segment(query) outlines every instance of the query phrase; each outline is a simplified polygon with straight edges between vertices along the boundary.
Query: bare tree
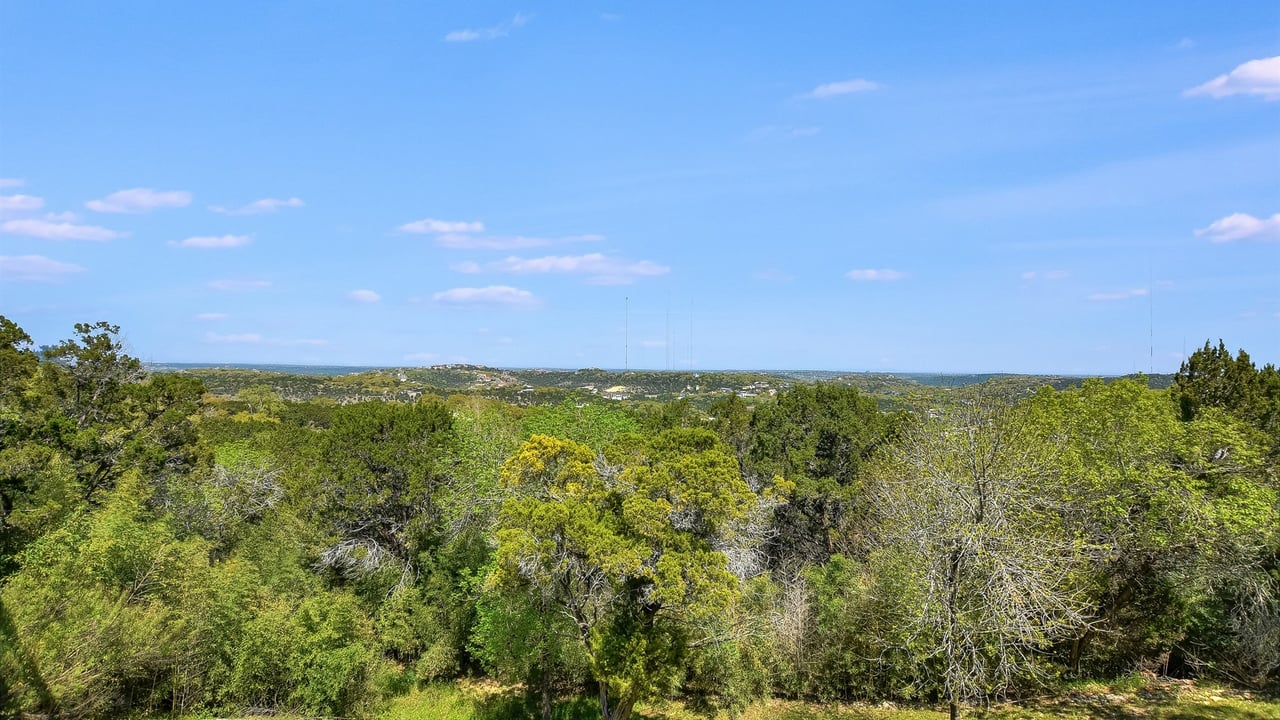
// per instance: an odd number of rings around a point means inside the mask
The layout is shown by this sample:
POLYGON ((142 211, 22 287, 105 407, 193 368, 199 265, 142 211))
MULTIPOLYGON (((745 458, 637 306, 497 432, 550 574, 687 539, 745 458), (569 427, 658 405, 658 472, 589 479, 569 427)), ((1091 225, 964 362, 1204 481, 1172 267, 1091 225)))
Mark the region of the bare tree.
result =
POLYGON ((874 539, 876 564, 910 591, 898 603, 899 626, 906 631, 895 640, 922 657, 924 668, 949 703, 951 719, 958 717, 960 703, 1002 696, 1016 679, 1037 673, 1036 653, 1060 636, 1090 624, 1088 599, 1073 578, 1082 568, 1086 552, 1063 528, 1055 499, 1057 438, 1037 434, 1019 411, 987 397, 973 396, 954 410, 911 427, 880 468, 872 495, 879 529, 874 539))

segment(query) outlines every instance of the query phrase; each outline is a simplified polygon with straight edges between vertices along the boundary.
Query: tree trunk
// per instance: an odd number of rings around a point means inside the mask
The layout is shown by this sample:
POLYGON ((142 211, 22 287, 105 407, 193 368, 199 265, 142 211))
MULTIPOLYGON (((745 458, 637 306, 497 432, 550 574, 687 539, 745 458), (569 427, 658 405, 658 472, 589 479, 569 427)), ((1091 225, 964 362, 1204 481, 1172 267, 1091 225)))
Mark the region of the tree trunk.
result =
POLYGON ((635 702, 633 699, 620 700, 613 710, 612 715, 609 720, 630 720, 635 702))
POLYGON ((950 720, 958 720, 959 716, 959 712, 958 703, 953 699, 949 704, 949 716, 950 720))
MULTIPOLYGON (((543 664, 539 680, 540 692, 540 713, 542 720, 551 720, 552 710, 551 674, 547 669, 547 665, 543 664)), ((542 658, 545 663, 546 657, 545 650, 542 658)))

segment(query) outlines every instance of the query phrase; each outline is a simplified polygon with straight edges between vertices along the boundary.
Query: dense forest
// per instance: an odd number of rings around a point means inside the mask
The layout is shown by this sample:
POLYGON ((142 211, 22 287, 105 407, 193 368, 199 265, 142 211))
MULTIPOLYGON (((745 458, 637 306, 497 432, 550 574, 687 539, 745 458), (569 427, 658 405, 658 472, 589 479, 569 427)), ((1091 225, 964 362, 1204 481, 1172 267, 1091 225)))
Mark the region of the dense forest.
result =
POLYGON ((940 704, 955 712, 996 699, 1025 697, 1072 678, 1112 678, 1138 669, 1274 692, 1280 681, 1280 371, 1209 342, 1187 359, 1168 388, 1152 389, 1142 377, 1012 393, 1000 381, 934 392, 923 402, 893 402, 849 384, 796 381, 750 398, 733 392, 703 404, 678 398, 646 403, 561 393, 518 404, 462 388, 357 402, 288 396, 264 382, 216 395, 192 372, 149 372, 123 348, 112 324, 78 324, 67 341, 38 349, 20 326, 0 317, 0 712, 76 718, 284 712, 347 717, 374 715, 392 698, 427 683, 481 677, 524 688, 528 712, 547 718, 562 699, 589 696, 604 720, 624 720, 642 702, 671 697, 700 712, 732 714, 765 697, 940 704))

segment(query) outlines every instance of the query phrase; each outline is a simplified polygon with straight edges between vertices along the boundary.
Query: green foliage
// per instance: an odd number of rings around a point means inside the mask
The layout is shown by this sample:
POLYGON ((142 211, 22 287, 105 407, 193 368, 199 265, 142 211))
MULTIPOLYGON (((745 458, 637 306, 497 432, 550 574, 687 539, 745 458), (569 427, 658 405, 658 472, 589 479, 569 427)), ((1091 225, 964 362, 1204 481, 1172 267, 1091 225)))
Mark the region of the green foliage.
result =
POLYGON ((882 376, 497 371, 471 366, 308 377, 237 370, 147 375, 107 323, 77 325, 73 338, 37 354, 23 329, 0 316, 0 714, 77 718, 289 713, 365 717, 391 696, 409 694, 392 712, 464 717, 807 716, 812 707, 758 699, 918 701, 1026 694, 1029 678, 1104 677, 1138 668, 1216 677, 1263 690, 1280 684, 1280 499, 1277 483, 1276 370, 1207 345, 1186 362, 1172 390, 1152 391, 1143 378, 1109 382, 1062 379, 1030 395, 1034 377, 992 377, 978 396, 882 376), (639 403, 632 406, 589 396, 621 382, 639 403), (513 686, 464 682, 461 690, 420 683, 481 675, 513 686), (443 402, 426 381, 467 391, 443 402), (885 407, 915 407, 915 415, 882 413, 885 407), (226 396, 207 395, 201 377, 226 396))
MULTIPOLYGON (((1069 440, 1058 460, 1071 481, 1061 497, 1072 509, 1064 520, 1084 542, 1096 549, 1091 573, 1080 581, 1090 588, 1105 633, 1085 632, 1073 643, 1069 664, 1074 668, 1113 675, 1145 659, 1169 659, 1171 651, 1185 640, 1197 614, 1206 609, 1214 587, 1256 588, 1273 595, 1274 584, 1258 573, 1276 546, 1276 486, 1268 476, 1259 432, 1218 409, 1204 406, 1190 423, 1179 419, 1179 406, 1166 394, 1149 390, 1134 381, 1108 383, 1088 382, 1081 388, 1064 392, 1042 391, 1029 406, 1046 432, 1060 432, 1069 440)), ((1219 613, 1219 630, 1229 623, 1229 613, 1219 613)))
POLYGON ((533 436, 503 470, 503 482, 514 494, 504 503, 499 519, 497 564, 489 586, 530 594, 534 606, 564 613, 572 620, 596 681, 601 685, 601 711, 606 718, 626 717, 637 701, 671 693, 678 681, 691 632, 730 607, 736 596, 736 581, 723 554, 714 549, 712 542, 730 535, 756 502, 733 461, 713 433, 705 430, 669 430, 645 442, 630 441, 608 455, 626 461, 620 465, 599 464, 587 446, 542 435, 533 436))
POLYGON ((172 669, 192 651, 190 635, 178 609, 184 590, 205 568, 203 543, 198 540, 179 541, 162 520, 155 519, 145 508, 146 492, 135 476, 129 476, 107 495, 105 504, 93 515, 79 514, 31 544, 21 555, 22 569, 8 580, 1 595, 19 639, 17 651, 30 668, 15 690, 17 706, 76 718, 109 715, 132 702, 145 707, 165 706, 173 678, 172 669))
POLYGON ((284 401, 280 394, 267 384, 255 384, 241 389, 237 394, 237 399, 245 404, 250 414, 272 417, 278 416, 284 408, 284 401))
POLYGON ((349 579, 372 578, 375 588, 390 589, 385 583, 403 584, 417 571, 413 560, 418 550, 436 541, 441 511, 438 494, 447 481, 442 461, 455 441, 451 415, 445 407, 436 403, 412 405, 361 403, 342 407, 334 415, 321 443, 318 509, 321 521, 338 539, 321 560, 349 579))
POLYGON ((1237 417, 1274 436, 1280 429, 1280 375, 1274 365, 1267 365, 1259 371, 1244 350, 1239 350, 1234 359, 1221 340, 1216 348, 1208 342, 1184 361, 1175 377, 1172 392, 1178 403, 1184 420, 1191 420, 1198 416, 1202 408, 1219 408, 1227 410, 1237 417))
POLYGON ((558 405, 535 408, 526 415, 524 422, 524 436, 528 438, 537 435, 544 435, 573 441, 599 451, 622 435, 635 432, 639 429, 639 423, 621 406, 613 403, 595 402, 578 403, 572 400, 566 400, 558 405))
POLYGON ((818 384, 814 386, 799 386, 778 395, 776 404, 759 406, 751 419, 747 472, 758 479, 780 476, 796 485, 792 501, 777 508, 776 526, 779 530, 771 554, 776 558, 786 557, 819 562, 836 552, 858 553, 849 541, 864 532, 864 515, 859 496, 863 467, 880 449, 892 441, 902 420, 899 416, 881 413, 875 400, 848 386, 818 384))

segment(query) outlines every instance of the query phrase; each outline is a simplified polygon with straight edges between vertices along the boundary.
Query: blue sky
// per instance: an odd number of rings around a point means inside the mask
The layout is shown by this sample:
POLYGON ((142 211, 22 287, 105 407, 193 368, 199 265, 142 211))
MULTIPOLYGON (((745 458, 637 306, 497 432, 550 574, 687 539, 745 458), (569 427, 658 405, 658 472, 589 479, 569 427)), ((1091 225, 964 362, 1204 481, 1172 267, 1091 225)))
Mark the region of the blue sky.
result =
POLYGON ((505 3, 83 3, 4 0, 0 16, 0 309, 44 344, 69 336, 73 322, 104 319, 121 325, 131 352, 150 361, 408 365, 467 362, 504 366, 609 367, 636 367, 1115 373, 1175 370, 1183 352, 1220 337, 1262 362, 1280 362, 1280 5, 1270 2, 1060 3, 505 3))

